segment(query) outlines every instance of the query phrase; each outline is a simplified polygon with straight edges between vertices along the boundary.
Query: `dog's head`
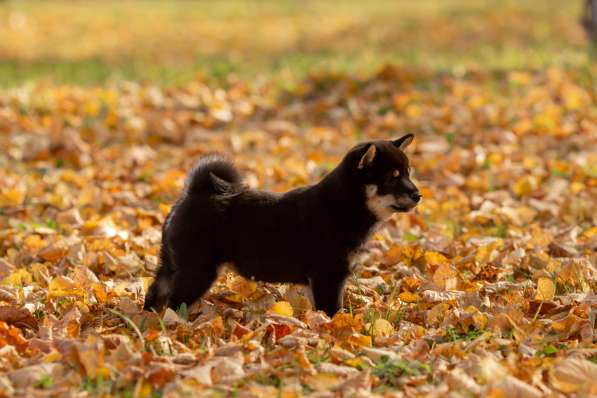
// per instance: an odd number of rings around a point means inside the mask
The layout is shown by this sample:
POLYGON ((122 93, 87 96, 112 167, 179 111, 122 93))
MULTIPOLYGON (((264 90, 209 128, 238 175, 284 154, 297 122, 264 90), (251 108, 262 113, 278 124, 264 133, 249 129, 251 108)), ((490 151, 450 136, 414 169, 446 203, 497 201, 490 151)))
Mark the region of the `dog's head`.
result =
POLYGON ((392 141, 377 141, 365 144, 359 150, 360 157, 356 166, 364 186, 368 209, 380 220, 388 219, 394 212, 407 212, 413 209, 421 199, 421 194, 410 178, 410 171, 409 160, 403 151, 412 141, 414 137, 411 133, 392 141))

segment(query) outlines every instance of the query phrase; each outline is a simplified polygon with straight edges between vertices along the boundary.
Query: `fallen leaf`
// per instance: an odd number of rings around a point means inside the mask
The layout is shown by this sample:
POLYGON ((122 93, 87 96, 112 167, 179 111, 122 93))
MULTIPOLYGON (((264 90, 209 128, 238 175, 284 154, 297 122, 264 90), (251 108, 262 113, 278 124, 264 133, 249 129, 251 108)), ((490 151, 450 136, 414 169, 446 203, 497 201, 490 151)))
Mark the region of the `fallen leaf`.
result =
POLYGON ((553 386, 560 391, 567 394, 577 393, 581 392, 587 396, 591 396, 597 394, 597 365, 587 360, 572 358, 567 358, 555 365, 550 372, 550 381, 553 386))
POLYGON ((84 298, 86 293, 82 288, 75 283, 72 279, 65 276, 57 276, 50 281, 48 285, 48 295, 50 298, 70 296, 74 296, 84 298))
POLYGON ((376 319, 371 328, 371 332, 374 337, 386 337, 392 335, 394 331, 392 324, 385 319, 376 319))
POLYGON ((285 316, 292 317, 294 313, 292 306, 286 301, 279 301, 275 303, 274 303, 270 310, 272 312, 279 315, 285 316))
POLYGON ((537 291, 535 299, 539 300, 548 301, 553 299, 555 294, 556 288, 554 282, 550 278, 540 277, 537 282, 537 291))

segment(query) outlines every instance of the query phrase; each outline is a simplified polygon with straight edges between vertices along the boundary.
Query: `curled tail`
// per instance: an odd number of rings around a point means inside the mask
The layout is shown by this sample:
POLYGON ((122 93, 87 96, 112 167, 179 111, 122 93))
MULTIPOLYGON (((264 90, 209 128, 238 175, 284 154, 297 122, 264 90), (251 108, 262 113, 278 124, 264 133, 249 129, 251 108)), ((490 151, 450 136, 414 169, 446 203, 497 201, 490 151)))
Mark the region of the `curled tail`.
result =
POLYGON ((241 182, 241 178, 238 172, 232 163, 221 157, 217 156, 208 156, 199 160, 189 174, 187 181, 185 190, 188 195, 206 195, 231 193, 234 189, 241 182))

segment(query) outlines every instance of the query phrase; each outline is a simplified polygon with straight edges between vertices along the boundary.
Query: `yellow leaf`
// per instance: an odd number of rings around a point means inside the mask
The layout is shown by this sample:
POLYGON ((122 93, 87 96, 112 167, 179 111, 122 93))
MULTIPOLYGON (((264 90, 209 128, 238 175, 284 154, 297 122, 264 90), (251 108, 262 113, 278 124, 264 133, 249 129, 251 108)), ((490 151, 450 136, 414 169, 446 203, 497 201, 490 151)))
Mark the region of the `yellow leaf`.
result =
POLYGON ((173 169, 166 172, 158 183, 158 187, 163 191, 177 191, 182 187, 185 175, 182 171, 173 169))
POLYGON ((48 297, 58 297, 71 296, 84 297, 85 293, 83 289, 79 286, 71 279, 67 277, 63 276, 58 276, 51 280, 48 286, 48 297))
POLYGON ((172 206, 164 203, 160 203, 159 205, 159 209, 162 215, 166 216, 168 215, 170 211, 172 206))
POLYGON ((47 363, 52 362, 60 361, 63 357, 61 353, 57 351, 52 349, 49 353, 42 358, 42 361, 47 363))
POLYGON ((288 316, 293 316, 294 312, 292 306, 286 301, 281 301, 274 303, 270 310, 272 312, 279 315, 288 316))
POLYGON ((345 365, 357 368, 361 368, 361 369, 371 366, 361 358, 357 357, 354 358, 348 359, 344 361, 345 365))
POLYGON ((385 319, 380 318, 380 319, 375 320, 375 321, 372 328, 372 335, 375 337, 387 337, 393 334, 394 333, 394 329, 391 323, 385 319))
POLYGON ((251 294, 255 292, 257 286, 256 282, 246 279, 240 276, 234 276, 233 279, 227 281, 227 286, 230 290, 239 295, 243 298, 248 298, 251 294))
POLYGON ((593 238, 593 237, 597 236, 597 227, 593 227, 589 229, 585 231, 584 231, 583 235, 587 237, 589 239, 593 238))
POLYGON ((531 120, 527 119, 523 119, 516 122, 513 126, 512 130, 518 135, 523 135, 529 133, 533 128, 533 123, 531 120))
POLYGON ((419 259, 423 255, 422 250, 419 246, 406 246, 402 248, 402 254, 404 262, 408 265, 412 264, 415 261, 419 259))
POLYGON ((97 301, 101 304, 105 303, 108 299, 108 296, 106 291, 104 287, 101 283, 93 283, 91 286, 93 292, 97 301))
POLYGON ((441 254, 437 252, 431 251, 426 251, 424 255, 425 260, 428 265, 435 266, 436 266, 448 263, 446 257, 441 254))
POLYGON ((531 81, 532 77, 529 73, 514 71, 516 72, 511 72, 508 74, 508 78, 509 82, 518 85, 528 85, 531 81))
POLYGON ((23 269, 17 269, 12 273, 4 278, 0 284, 3 285, 16 287, 32 283, 32 276, 27 270, 23 269))
POLYGON ((481 330, 485 329, 487 324, 488 320, 487 316, 479 311, 476 307, 472 306, 467 306, 464 310, 464 312, 472 315, 472 319, 473 323, 477 329, 481 329, 481 330))
POLYGON ((555 294, 556 286, 550 278, 542 277, 538 279, 537 286, 537 291, 535 299, 540 300, 552 300, 555 294))
POLYGON ((439 303, 426 312, 427 323, 431 325, 438 325, 444 318, 444 317, 448 315, 449 305, 445 303, 439 303))
POLYGON ((23 242, 24 246, 28 248, 28 249, 32 251, 36 251, 40 249, 45 246, 46 246, 46 242, 38 235, 34 234, 35 235, 30 235, 25 238, 23 242))
POLYGON ((337 312, 334 316, 331 323, 329 325, 330 328, 335 331, 347 330, 354 331, 359 331, 363 329, 363 324, 362 317, 358 315, 354 317, 348 313, 337 312))
POLYGON ((61 210, 65 210, 68 206, 67 200, 68 196, 59 193, 51 192, 49 193, 48 193, 46 197, 46 201, 53 206, 61 210))
POLYGON ((153 389, 152 385, 149 382, 145 381, 140 382, 142 383, 137 383, 133 396, 143 398, 149 397, 152 395, 153 389))
POLYGON ((536 189, 538 184, 537 179, 533 176, 525 176, 520 178, 513 183, 512 187, 512 191, 519 196, 527 196, 536 189))
POLYGON ((422 111, 422 109, 418 106, 414 104, 410 104, 412 105, 408 105, 405 110, 406 115, 410 118, 416 118, 421 115, 422 111))
POLYGON ((561 94, 564 101, 564 106, 568 109, 573 110, 581 108, 585 103, 588 99, 585 92, 577 86, 567 84, 562 87, 561 94))
POLYGON ((155 279, 151 277, 142 277, 143 287, 145 292, 147 292, 149 288, 155 279))
POLYGON ((475 260, 478 264, 482 264, 486 263, 491 260, 495 253, 497 254, 496 250, 497 250, 503 246, 503 240, 498 239, 488 244, 481 247, 479 247, 475 255, 475 260))
POLYGON ((583 183, 575 181, 570 184, 570 190, 573 194, 577 194, 580 192, 585 190, 586 188, 586 187, 583 183))
POLYGON ((367 347, 371 347, 372 345, 372 340, 371 336, 368 336, 357 333, 355 333, 348 337, 347 342, 355 346, 367 347))
POLYGON ((415 303, 419 301, 420 299, 418 295, 418 294, 406 291, 405 291, 401 293, 400 293, 399 297, 403 302, 410 303, 415 303))
POLYGON ((0 207, 7 206, 20 206, 24 202, 25 196, 25 192, 14 188, 11 189, 6 189, 0 193, 0 207))

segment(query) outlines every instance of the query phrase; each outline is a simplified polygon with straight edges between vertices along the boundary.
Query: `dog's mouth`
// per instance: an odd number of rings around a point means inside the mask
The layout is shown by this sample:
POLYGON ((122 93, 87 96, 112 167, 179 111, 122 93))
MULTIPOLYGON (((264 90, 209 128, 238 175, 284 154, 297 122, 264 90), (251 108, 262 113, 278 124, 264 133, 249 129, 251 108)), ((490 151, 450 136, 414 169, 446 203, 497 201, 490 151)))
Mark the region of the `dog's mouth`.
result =
POLYGON ((399 196, 394 198, 394 202, 389 205, 393 212, 397 212, 402 213, 408 212, 412 210, 417 206, 419 202, 415 201, 408 197, 399 196))
POLYGON ((410 207, 404 206, 394 205, 390 205, 391 208, 396 212, 407 212, 411 210, 414 206, 410 207))

